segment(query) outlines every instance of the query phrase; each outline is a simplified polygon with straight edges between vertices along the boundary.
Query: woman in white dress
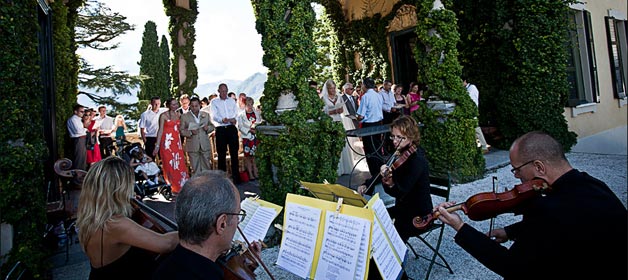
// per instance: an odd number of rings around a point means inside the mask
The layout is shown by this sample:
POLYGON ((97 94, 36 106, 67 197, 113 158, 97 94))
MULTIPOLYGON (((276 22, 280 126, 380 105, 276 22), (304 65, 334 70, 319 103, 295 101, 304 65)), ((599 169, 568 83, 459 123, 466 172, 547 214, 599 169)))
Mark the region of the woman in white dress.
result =
MULTIPOLYGON (((345 110, 343 100, 336 90, 336 84, 330 79, 324 83, 322 90, 322 98, 325 105, 324 108, 325 113, 329 115, 335 122, 342 122, 345 110)), ((353 159, 351 150, 346 143, 342 151, 339 162, 337 172, 338 176, 345 174, 350 174, 353 168, 353 159)), ((343 121, 343 127, 347 130, 343 121)))

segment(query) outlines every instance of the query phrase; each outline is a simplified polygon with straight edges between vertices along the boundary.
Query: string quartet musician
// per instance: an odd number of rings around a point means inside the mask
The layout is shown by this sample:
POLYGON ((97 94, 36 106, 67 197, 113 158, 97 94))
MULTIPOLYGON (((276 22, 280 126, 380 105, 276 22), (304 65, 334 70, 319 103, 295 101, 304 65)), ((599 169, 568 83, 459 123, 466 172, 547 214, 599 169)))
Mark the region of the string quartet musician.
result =
POLYGON ((546 193, 525 201, 523 205, 517 205, 523 220, 502 228, 492 230, 487 234, 482 233, 464 222, 458 214, 448 212, 445 208, 456 202, 442 203, 434 209, 440 213, 439 219, 450 226, 456 231, 455 242, 488 268, 506 279, 627 279, 627 241, 628 217, 626 208, 605 183, 583 172, 573 168, 566 158, 561 144, 545 132, 534 131, 525 134, 514 141, 510 148, 510 159, 513 175, 524 183, 534 179, 544 179, 551 187, 546 193), (500 244, 510 240, 514 242, 508 247, 500 244))
MULTIPOLYGON (((175 212, 180 243, 176 248, 160 265, 153 275, 153 279, 187 279, 224 279, 225 275, 221 266, 217 263, 217 259, 231 249, 232 240, 239 223, 244 220, 246 214, 240 207, 240 193, 225 172, 220 170, 205 170, 188 180, 177 197, 175 212)), ((252 242, 249 250, 259 258, 261 249, 260 242, 252 242)))
POLYGON ((149 279, 157 264, 155 260, 155 253, 161 254, 171 252, 176 246, 178 242, 177 232, 158 233, 140 225, 130 218, 133 211, 130 199, 133 195, 133 188, 135 179, 133 171, 128 163, 117 157, 109 157, 95 163, 88 171, 83 182, 77 210, 77 223, 80 243, 89 259, 91 267, 89 279, 149 279))
MULTIPOLYGON (((394 222, 394 225, 403 241, 405 241, 410 237, 422 232, 412 225, 413 218, 418 215, 425 215, 432 212, 433 206, 430 194, 429 171, 429 165, 424 150, 420 145, 420 135, 416 121, 411 116, 401 116, 391 122, 391 130, 390 137, 399 156, 394 156, 387 163, 380 166, 380 173, 383 190, 396 199, 395 205, 387 209, 394 222)), ((358 187, 358 193, 372 195, 374 186, 362 185, 358 187)))

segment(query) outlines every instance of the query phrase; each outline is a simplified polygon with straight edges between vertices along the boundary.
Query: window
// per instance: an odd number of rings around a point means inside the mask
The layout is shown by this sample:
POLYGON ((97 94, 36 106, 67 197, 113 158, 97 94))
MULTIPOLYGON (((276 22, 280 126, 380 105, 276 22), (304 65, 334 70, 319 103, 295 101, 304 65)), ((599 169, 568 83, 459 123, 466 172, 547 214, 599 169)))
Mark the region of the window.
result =
POLYGON ((622 99, 626 97, 627 65, 628 61, 627 52, 627 43, 628 41, 626 36, 627 30, 626 20, 619 20, 611 16, 605 16, 608 45, 609 49, 610 67, 613 86, 612 86, 615 98, 622 99))
POLYGON ((599 89, 598 76, 593 37, 593 31, 591 25, 591 16, 589 12, 584 10, 572 10, 568 17, 572 27, 569 32, 569 38, 567 72, 569 85, 569 92, 568 107, 575 107, 583 104, 599 102, 599 89))

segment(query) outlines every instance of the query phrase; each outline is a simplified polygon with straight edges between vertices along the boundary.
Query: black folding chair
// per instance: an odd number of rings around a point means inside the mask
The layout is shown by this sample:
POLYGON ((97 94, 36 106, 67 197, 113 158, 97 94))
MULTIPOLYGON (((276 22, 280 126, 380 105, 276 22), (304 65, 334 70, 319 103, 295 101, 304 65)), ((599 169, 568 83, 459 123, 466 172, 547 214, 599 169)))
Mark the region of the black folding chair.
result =
MULTIPOLYGON (((418 253, 409 242, 409 238, 406 244, 416 257, 414 258, 422 258, 429 261, 429 266, 428 266, 425 279, 429 279, 433 266, 437 265, 448 269, 452 275, 453 271, 446 260, 439 251, 443 237, 445 226, 441 221, 437 220, 430 224, 421 234, 413 236, 417 238, 431 250, 430 254, 428 256, 424 256, 418 253), (433 238, 428 238, 433 233, 438 235, 434 242, 433 238)), ((437 197, 437 201, 449 201, 449 197, 452 183, 449 173, 447 173, 444 179, 443 177, 430 176, 430 183, 431 195, 437 197)))

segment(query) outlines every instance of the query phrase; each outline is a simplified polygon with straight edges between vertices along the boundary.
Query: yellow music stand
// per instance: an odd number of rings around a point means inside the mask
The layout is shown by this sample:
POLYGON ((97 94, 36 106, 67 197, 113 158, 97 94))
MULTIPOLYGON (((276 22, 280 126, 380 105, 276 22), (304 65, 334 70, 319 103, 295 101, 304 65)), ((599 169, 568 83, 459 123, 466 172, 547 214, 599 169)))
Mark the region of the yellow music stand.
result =
POLYGON ((368 203, 360 194, 353 190, 344 186, 337 184, 323 184, 300 181, 299 182, 302 188, 307 190, 315 197, 324 200, 328 201, 337 202, 339 198, 343 198, 343 203, 346 204, 358 207, 363 207, 368 203))

